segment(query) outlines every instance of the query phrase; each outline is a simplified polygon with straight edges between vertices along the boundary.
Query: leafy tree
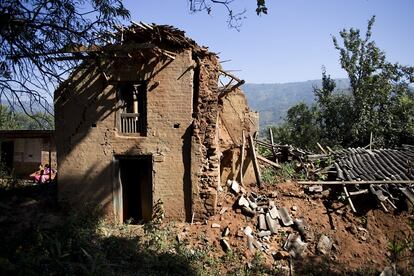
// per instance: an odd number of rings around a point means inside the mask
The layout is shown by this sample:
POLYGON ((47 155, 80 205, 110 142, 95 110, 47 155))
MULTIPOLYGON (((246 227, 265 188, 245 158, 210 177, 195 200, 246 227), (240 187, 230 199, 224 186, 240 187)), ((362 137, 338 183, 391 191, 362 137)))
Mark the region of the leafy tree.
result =
POLYGON ((335 81, 331 79, 329 75, 328 76, 324 67, 322 70, 322 87, 320 88, 314 87, 314 92, 317 104, 316 120, 319 127, 321 143, 331 146, 338 145, 348 145, 352 140, 348 127, 354 122, 354 115, 352 111, 352 98, 350 95, 343 92, 339 92, 335 91, 336 86, 335 81))
POLYGON ((298 147, 305 148, 314 147, 311 145, 316 145, 319 139, 319 133, 320 131, 317 124, 316 118, 317 106, 308 107, 305 103, 299 103, 288 110, 287 115, 285 122, 282 127, 274 128, 275 135, 278 143, 287 144, 293 144, 298 147))
MULTIPOLYGON (((245 17, 246 10, 239 11, 235 11, 232 6, 232 4, 236 0, 189 0, 190 7, 190 11, 196 12, 204 11, 211 15, 214 5, 219 5, 223 6, 226 10, 228 14, 228 26, 235 29, 239 30, 242 21, 245 17)), ((266 0, 257 0, 257 6, 256 11, 257 15, 266 14, 268 13, 268 9, 266 5, 266 0)))
POLYGON ((374 137, 374 142, 377 147, 391 147, 406 143, 414 143, 414 91, 410 89, 409 84, 414 81, 414 67, 403 66, 398 63, 393 64, 387 61, 384 52, 379 49, 371 38, 375 16, 369 20, 365 37, 361 38, 359 29, 341 30, 340 35, 343 41, 341 46, 336 37, 332 37, 335 48, 339 50, 341 66, 347 72, 350 82, 350 91, 335 92, 335 83, 326 72, 324 67, 322 73, 322 88, 314 88, 317 105, 310 109, 301 103, 289 109, 285 124, 280 128, 286 128, 275 132, 282 135, 281 139, 285 139, 298 146, 312 148, 316 137, 324 144, 332 146, 339 145, 344 147, 353 146, 364 146, 369 143, 371 132, 374 137), (298 127, 299 123, 304 125, 298 127))
MULTIPOLYGON (((341 30, 340 35, 343 41, 341 46, 336 37, 332 37, 335 48, 340 52, 340 60, 342 68, 347 72, 350 82, 352 97, 353 113, 356 119, 349 125, 353 140, 353 145, 363 145, 369 142, 370 133, 372 132, 376 138, 377 145, 382 146, 389 146, 397 144, 402 141, 402 137, 412 136, 414 133, 409 133, 411 129, 407 129, 403 126, 412 119, 409 110, 404 111, 398 107, 397 103, 400 103, 404 99, 409 102, 412 101, 413 93, 409 88, 409 83, 414 81, 414 67, 407 66, 403 66, 398 63, 393 64, 387 61, 384 52, 379 49, 371 38, 372 34, 372 27, 375 21, 375 15, 369 20, 367 31, 365 37, 361 38, 359 29, 341 30), (402 112, 405 113, 396 117, 394 114, 402 112)), ((405 104, 410 106, 410 103, 405 104)))
POLYGON ((69 59, 68 53, 87 47, 106 43, 110 38, 110 33, 116 24, 129 17, 129 13, 124 7, 121 0, 1 0, 0 5, 0 99, 7 101, 12 107, 16 104, 20 105, 24 112, 36 119, 35 112, 31 108, 33 103, 41 106, 47 112, 51 109, 49 103, 56 86, 64 79, 73 67, 79 64, 79 60, 69 59))
POLYGON ((3 130, 16 129, 17 124, 16 123, 14 119, 14 115, 6 106, 0 105, 0 130, 3 130))
POLYGON ((24 130, 47 129, 54 129, 54 120, 53 116, 49 114, 45 114, 41 112, 37 112, 29 116, 22 112, 18 112, 10 110, 7 106, 0 105, 0 130, 24 130))

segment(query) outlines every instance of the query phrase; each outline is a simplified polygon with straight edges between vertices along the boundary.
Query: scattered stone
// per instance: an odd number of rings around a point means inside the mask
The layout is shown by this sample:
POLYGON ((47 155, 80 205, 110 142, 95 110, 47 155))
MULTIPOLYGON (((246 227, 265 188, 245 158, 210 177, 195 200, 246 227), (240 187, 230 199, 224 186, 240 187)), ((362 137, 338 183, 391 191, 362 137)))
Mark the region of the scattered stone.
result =
POLYGON ((223 207, 220 211, 220 214, 224 214, 227 210, 228 208, 227 207, 223 207))
POLYGON ((281 219, 284 226, 288 226, 293 225, 293 221, 289 214, 287 209, 285 207, 281 207, 278 211, 280 218, 281 219))
POLYGON ((240 187, 238 183, 236 182, 238 181, 233 180, 231 184, 231 188, 233 192, 235 192, 237 195, 240 191, 240 187))
POLYGON ((241 195, 238 201, 238 205, 241 207, 249 207, 249 203, 247 199, 242 195, 242 197, 241 195))
POLYGON ((309 193, 310 192, 316 193, 321 192, 323 191, 323 187, 320 185, 312 185, 314 186, 310 186, 308 189, 309 193))
POLYGON ((250 226, 246 226, 243 231, 246 235, 252 235, 253 231, 250 226))
POLYGON ((246 215, 252 217, 254 217, 256 214, 256 212, 249 207, 244 207, 246 206, 242 207, 241 212, 246 215))
POLYGON ((253 238, 253 241, 252 242, 255 248, 261 250, 262 248, 262 244, 260 242, 253 238))
POLYGON ((274 252, 273 256, 275 260, 279 260, 288 259, 290 258, 290 256, 289 252, 285 251, 279 251, 275 253, 274 252))
POLYGON ((333 243, 332 248, 335 252, 339 252, 340 251, 339 246, 338 244, 334 244, 333 243))
POLYGON ((317 251, 322 254, 325 255, 329 253, 332 247, 333 243, 330 238, 325 235, 322 235, 319 240, 318 244, 317 245, 317 251))
POLYGON ((31 199, 27 201, 26 201, 21 204, 22 207, 26 207, 37 204, 38 202, 37 200, 31 199))
POLYGON ((356 228, 360 231, 364 231, 364 232, 368 233, 367 229, 366 229, 362 227, 360 227, 356 228))
POLYGON ((224 237, 225 237, 229 235, 230 234, 230 230, 229 227, 227 227, 223 230, 222 235, 224 237))
POLYGON ((280 226, 277 220, 272 218, 270 215, 270 213, 267 213, 265 217, 266 217, 266 221, 268 226, 271 233, 277 233, 277 232, 280 227, 280 226))
POLYGON ((294 205, 294 206, 291 207, 292 212, 293 211, 297 211, 298 207, 294 205))
POLYGON ((269 210, 270 216, 273 218, 271 219, 276 219, 280 218, 279 216, 279 212, 277 210, 276 206, 273 205, 269 210))
POLYGON ((288 248, 290 245, 290 244, 294 237, 294 234, 292 233, 290 233, 287 238, 283 246, 284 251, 285 250, 288 250, 288 248))
POLYGON ((230 245, 226 239, 222 239, 221 238, 220 243, 224 251, 227 252, 231 251, 231 249, 230 245))
POLYGON ((248 234, 247 237, 248 241, 247 245, 248 243, 248 248, 252 253, 254 249, 254 247, 253 243, 254 239, 252 235, 248 234))
POLYGON ((360 236, 360 238, 362 241, 366 241, 368 239, 364 236, 360 236))
POLYGON ((299 233, 304 240, 308 242, 312 240, 311 239, 312 235, 309 235, 305 229, 305 227, 304 223, 302 219, 295 219, 294 222, 294 224, 299 233))
POLYGON ((284 245, 284 249, 288 251, 290 255, 291 256, 295 258, 300 257, 302 257, 307 246, 308 245, 301 240, 300 236, 295 236, 292 232, 288 237, 284 245))
POLYGON ((211 226, 211 228, 220 228, 221 226, 221 225, 217 223, 213 223, 211 226))
POLYGON ((393 266, 388 266, 384 268, 384 269, 380 274, 380 276, 393 276, 400 275, 399 273, 398 275, 395 264, 391 265, 393 266))
POLYGON ((267 230, 265 215, 264 214, 260 214, 258 217, 258 228, 261 230, 267 230))
POLYGON ((259 237, 266 237, 271 235, 272 233, 272 232, 268 230, 266 231, 260 231, 258 234, 259 237))
POLYGON ((249 204, 249 205, 251 208, 251 209, 255 210, 257 208, 257 204, 252 200, 248 199, 250 198, 248 196, 247 200, 249 204))
POLYGON ((276 198, 278 194, 276 191, 273 191, 271 192, 267 195, 271 198, 276 198))
POLYGON ((329 196, 330 192, 330 189, 326 190, 325 190, 321 192, 321 195, 325 197, 329 196))
POLYGON ((339 209, 337 211, 336 209, 336 213, 339 215, 341 215, 345 212, 344 211, 339 209))
POLYGON ((242 194, 246 194, 247 193, 244 187, 240 187, 240 190, 242 194))
POLYGON ((357 234, 357 229, 355 225, 351 224, 348 225, 344 228, 354 235, 357 234))

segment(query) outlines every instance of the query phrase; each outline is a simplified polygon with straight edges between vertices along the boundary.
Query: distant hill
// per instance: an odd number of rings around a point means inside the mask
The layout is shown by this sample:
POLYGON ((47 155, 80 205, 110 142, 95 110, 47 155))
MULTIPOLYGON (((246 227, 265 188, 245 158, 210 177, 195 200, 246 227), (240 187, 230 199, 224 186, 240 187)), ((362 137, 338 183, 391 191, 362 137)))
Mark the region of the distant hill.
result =
MULTIPOLYGON (((42 113, 46 111, 48 111, 48 112, 53 114, 54 113, 53 102, 49 102, 48 104, 42 103, 46 105, 46 110, 45 109, 40 103, 35 101, 32 104, 28 101, 23 100, 21 101, 25 109, 30 113, 34 113, 38 112, 42 113)), ((24 112, 23 108, 16 102, 12 107, 9 102, 4 100, 0 102, 1 105, 6 106, 12 109, 17 112, 24 112)))
MULTIPOLYGON (((275 125, 282 122, 289 108, 298 103, 303 102, 310 105, 314 100, 313 87, 321 87, 321 80, 308 80, 310 81, 287 83, 261 84, 248 83, 242 86, 242 88, 246 95, 250 107, 255 111, 260 112, 260 127, 263 128, 269 125, 275 125)), ((337 90, 347 90, 349 87, 349 79, 335 79, 337 86, 337 90)))

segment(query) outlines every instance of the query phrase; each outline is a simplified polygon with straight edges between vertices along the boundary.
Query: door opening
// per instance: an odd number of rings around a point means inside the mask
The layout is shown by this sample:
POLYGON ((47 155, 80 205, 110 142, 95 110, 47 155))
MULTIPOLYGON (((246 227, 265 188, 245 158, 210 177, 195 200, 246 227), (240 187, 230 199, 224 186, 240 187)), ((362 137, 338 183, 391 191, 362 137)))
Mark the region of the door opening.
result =
POLYGON ((11 173, 13 170, 13 164, 14 146, 14 142, 12 141, 5 141, 1 142, 1 162, 3 166, 4 166, 8 173, 11 173))
POLYGON ((122 223, 128 221, 132 223, 138 223, 151 220, 152 212, 152 160, 151 156, 140 156, 135 158, 123 157, 119 157, 119 180, 120 184, 118 198, 122 207, 118 211, 118 215, 122 223))

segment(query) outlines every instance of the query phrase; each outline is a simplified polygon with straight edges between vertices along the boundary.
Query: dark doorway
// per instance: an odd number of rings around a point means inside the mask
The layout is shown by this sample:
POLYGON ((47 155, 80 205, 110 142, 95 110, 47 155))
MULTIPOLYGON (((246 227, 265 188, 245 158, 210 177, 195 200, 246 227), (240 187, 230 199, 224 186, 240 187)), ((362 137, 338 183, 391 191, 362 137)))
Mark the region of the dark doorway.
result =
POLYGON ((122 196, 122 222, 129 221, 133 223, 138 223, 141 221, 147 221, 151 220, 152 210, 152 160, 151 156, 142 156, 135 158, 119 158, 119 168, 122 196))
POLYGON ((6 169, 8 173, 11 173, 13 169, 13 162, 14 146, 14 142, 12 141, 5 141, 1 142, 1 160, 2 164, 6 169))

